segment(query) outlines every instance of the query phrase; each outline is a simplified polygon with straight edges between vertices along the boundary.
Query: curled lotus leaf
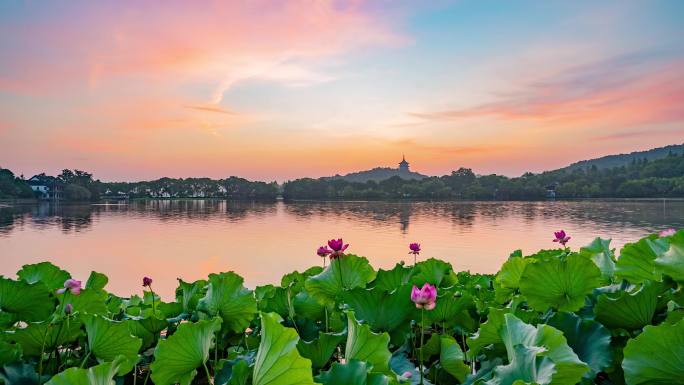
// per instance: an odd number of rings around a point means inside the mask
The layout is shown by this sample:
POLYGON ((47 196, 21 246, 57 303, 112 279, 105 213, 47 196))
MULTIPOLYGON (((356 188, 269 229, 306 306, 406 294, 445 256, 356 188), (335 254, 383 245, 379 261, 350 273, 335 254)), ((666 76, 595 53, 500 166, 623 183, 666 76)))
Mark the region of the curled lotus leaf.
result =
POLYGON ((586 259, 576 254, 572 254, 564 258, 553 258, 536 261, 526 266, 520 281, 520 290, 527 300, 529 305, 537 311, 543 312, 550 308, 554 308, 563 311, 577 311, 584 305, 586 296, 601 284, 601 273, 599 269, 593 262, 588 263, 586 259))

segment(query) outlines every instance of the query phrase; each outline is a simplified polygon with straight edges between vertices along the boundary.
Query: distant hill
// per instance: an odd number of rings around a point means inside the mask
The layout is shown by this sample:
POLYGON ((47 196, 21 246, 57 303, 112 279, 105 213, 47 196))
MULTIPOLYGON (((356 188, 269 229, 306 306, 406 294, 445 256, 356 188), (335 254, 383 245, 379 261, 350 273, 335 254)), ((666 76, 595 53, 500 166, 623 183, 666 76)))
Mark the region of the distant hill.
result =
POLYGON ((364 183, 372 180, 377 182, 388 179, 395 176, 408 180, 420 180, 428 177, 429 176, 407 170, 384 167, 378 167, 370 170, 355 172, 344 175, 336 175, 332 177, 322 178, 323 179, 341 179, 350 182, 357 182, 364 183))
POLYGON ((594 165, 599 169, 603 169, 628 165, 635 160, 649 159, 649 161, 664 158, 670 153, 679 154, 684 154, 684 144, 680 144, 656 148, 644 151, 639 151, 623 154, 611 155, 593 159, 580 161, 572 164, 560 170, 573 171, 577 169, 587 169, 594 165))
POLYGON ((332 177, 321 178, 321 180, 343 180, 347 182, 364 183, 369 181, 373 181, 377 182, 389 179, 396 176, 405 180, 419 180, 429 177, 427 176, 416 172, 410 171, 409 162, 408 163, 403 155, 402 160, 398 164, 398 168, 380 167, 374 168, 370 170, 355 172, 344 175, 336 175, 332 177))

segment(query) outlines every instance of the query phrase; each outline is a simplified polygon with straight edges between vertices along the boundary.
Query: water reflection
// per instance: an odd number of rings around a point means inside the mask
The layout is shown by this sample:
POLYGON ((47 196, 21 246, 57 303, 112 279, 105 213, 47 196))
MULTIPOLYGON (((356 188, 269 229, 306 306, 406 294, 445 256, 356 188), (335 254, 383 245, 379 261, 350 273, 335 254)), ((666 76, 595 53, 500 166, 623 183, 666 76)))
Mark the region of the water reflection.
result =
POLYGON ((515 217, 523 223, 530 224, 541 219, 548 221, 560 219, 577 223, 587 222, 614 228, 622 226, 641 227, 645 230, 654 231, 665 225, 684 226, 684 200, 633 200, 546 202, 303 202, 289 203, 233 202, 217 200, 156 200, 125 203, 90 204, 57 204, 45 202, 36 204, 0 207, 0 236, 10 236, 14 230, 21 230, 26 226, 39 230, 58 226, 64 233, 87 231, 104 217, 124 217, 132 219, 150 218, 162 223, 181 221, 189 222, 204 221, 239 222, 250 217, 274 216, 280 212, 295 219, 306 219, 326 217, 369 224, 375 226, 396 228, 402 233, 407 233, 412 219, 418 217, 449 221, 465 229, 473 226, 479 218, 494 222, 503 218, 515 217))
POLYGON ((154 275, 158 289, 171 296, 178 276, 191 280, 205 277, 209 272, 233 270, 243 275, 250 286, 277 281, 283 273, 322 262, 314 255, 315 248, 329 238, 341 236, 352 244, 351 251, 369 257, 375 266, 388 267, 407 256, 406 244, 413 241, 422 242, 426 257, 439 257, 450 261, 455 268, 483 272, 494 272, 514 248, 530 252, 554 246, 550 243, 552 230, 565 229, 573 236, 571 243, 575 248, 590 242, 595 236, 613 237, 612 246, 619 249, 624 243, 667 227, 684 228, 684 200, 638 200, 554 202, 301 202, 293 203, 231 202, 216 200, 161 200, 92 205, 41 204, 0 207, 0 274, 12 276, 23 264, 50 260, 85 279, 92 269, 110 275, 110 290, 124 294, 139 286, 138 279, 144 275, 154 275))

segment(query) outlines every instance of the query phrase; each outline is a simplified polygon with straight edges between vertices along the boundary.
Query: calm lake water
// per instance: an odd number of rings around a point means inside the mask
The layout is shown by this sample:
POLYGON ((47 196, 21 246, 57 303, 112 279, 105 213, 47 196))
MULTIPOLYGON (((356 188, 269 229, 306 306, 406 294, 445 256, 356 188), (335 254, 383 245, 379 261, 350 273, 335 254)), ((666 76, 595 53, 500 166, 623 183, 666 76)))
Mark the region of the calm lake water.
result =
POLYGON ((512 250, 520 248, 526 253, 556 246, 551 242, 553 230, 564 229, 572 236, 570 245, 574 248, 587 244, 596 236, 613 239, 611 246, 619 248, 625 243, 667 227, 684 228, 684 201, 662 201, 482 202, 399 203, 391 202, 338 202, 254 203, 200 200, 166 200, 92 205, 18 205, 0 208, 0 274, 12 277, 25 264, 48 260, 71 272, 75 278, 85 280, 92 269, 109 275, 109 290, 122 296, 141 291, 141 278, 146 275, 153 277, 155 289, 168 299, 172 296, 178 277, 190 281, 205 277, 212 272, 233 270, 244 277, 248 286, 277 282, 284 273, 322 263, 314 250, 332 237, 343 237, 350 245, 349 252, 368 257, 374 266, 388 268, 400 260, 410 261, 407 245, 411 242, 420 242, 424 251, 420 258, 437 257, 450 261, 455 269, 489 273, 496 272, 512 250))

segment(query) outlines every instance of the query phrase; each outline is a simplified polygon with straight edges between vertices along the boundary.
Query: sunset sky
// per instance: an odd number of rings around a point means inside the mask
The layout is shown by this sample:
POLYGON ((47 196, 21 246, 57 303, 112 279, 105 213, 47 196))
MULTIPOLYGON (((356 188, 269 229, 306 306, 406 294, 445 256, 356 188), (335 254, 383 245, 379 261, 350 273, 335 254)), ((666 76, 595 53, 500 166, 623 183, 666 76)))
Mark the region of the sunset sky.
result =
POLYGON ((284 180, 306 176, 316 177, 397 164, 404 152, 414 171, 438 176, 464 165, 478 173, 517 174, 560 167, 581 159, 684 142, 684 1, 380 1, 289 1, 168 1, 13 1, 0 3, 0 166, 28 176, 44 171, 53 174, 64 168, 86 169, 106 181, 198 176, 223 177, 234 175, 260 180, 284 180))

